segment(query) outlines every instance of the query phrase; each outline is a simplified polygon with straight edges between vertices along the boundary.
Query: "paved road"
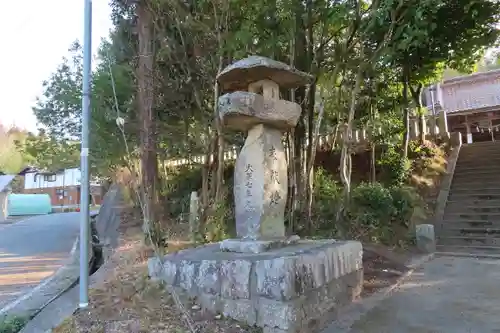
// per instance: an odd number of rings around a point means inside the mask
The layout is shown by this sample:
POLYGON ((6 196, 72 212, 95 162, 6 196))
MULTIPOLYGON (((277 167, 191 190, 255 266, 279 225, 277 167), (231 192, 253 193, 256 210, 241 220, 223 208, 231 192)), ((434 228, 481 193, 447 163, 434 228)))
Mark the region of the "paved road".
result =
POLYGON ((356 318, 353 323, 346 327, 341 324, 334 324, 322 333, 459 333, 500 333, 500 260, 490 260, 484 259, 440 257, 426 264, 401 285, 395 293, 367 312, 358 314, 350 313, 351 318, 356 318))
POLYGON ((80 213, 60 213, 41 216, 31 217, 24 220, 7 225, 0 225, 0 309, 37 285, 44 279, 52 275, 67 259, 79 230, 78 218, 80 213))

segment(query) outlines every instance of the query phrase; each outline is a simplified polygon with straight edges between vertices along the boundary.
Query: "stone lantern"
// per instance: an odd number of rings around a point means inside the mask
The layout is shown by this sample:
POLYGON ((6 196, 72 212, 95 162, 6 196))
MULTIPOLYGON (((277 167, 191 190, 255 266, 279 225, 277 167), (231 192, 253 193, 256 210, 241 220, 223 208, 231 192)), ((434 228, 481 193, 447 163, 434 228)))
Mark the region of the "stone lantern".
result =
POLYGON ((219 115, 222 123, 225 128, 247 132, 247 139, 235 163, 234 190, 236 228, 238 239, 221 242, 221 248, 227 251, 260 253, 270 248, 289 244, 298 240, 298 237, 285 238, 284 213, 288 187, 288 178, 286 157, 282 139, 283 132, 295 127, 301 113, 300 104, 280 99, 280 88, 297 88, 306 84, 313 79, 310 75, 296 70, 285 64, 258 56, 253 56, 237 62, 223 70, 217 78, 223 91, 233 91, 219 97, 219 115))
POLYGON ((361 293, 363 281, 362 250, 361 243, 355 241, 321 240, 301 240, 297 237, 285 237, 284 214, 287 192, 287 166, 281 133, 296 125, 302 110, 298 104, 280 99, 279 90, 297 87, 309 83, 312 77, 285 64, 264 57, 252 56, 231 65, 222 71, 218 77, 222 90, 228 93, 219 98, 219 116, 225 128, 247 132, 246 141, 236 161, 234 190, 237 238, 169 254, 162 258, 151 258, 148 263, 150 276, 154 279, 162 280, 173 289, 193 297, 204 309, 263 329, 263 333, 318 333, 338 308, 349 303, 361 293))

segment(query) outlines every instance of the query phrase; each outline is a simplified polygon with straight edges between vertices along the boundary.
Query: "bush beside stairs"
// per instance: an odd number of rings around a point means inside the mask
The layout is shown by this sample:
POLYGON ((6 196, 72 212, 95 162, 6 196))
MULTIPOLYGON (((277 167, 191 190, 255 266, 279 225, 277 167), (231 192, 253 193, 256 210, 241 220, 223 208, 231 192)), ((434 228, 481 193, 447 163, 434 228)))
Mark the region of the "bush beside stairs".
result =
POLYGON ((437 231, 437 252, 477 255, 500 255, 500 142, 481 142, 463 145, 459 153, 445 209, 442 223, 437 231))

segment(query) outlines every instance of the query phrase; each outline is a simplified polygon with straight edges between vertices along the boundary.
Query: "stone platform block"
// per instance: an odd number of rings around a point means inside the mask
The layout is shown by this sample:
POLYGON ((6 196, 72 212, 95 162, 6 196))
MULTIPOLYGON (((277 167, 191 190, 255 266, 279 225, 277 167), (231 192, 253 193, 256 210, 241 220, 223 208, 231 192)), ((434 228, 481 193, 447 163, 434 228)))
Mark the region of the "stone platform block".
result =
POLYGON ((294 244, 260 253, 238 253, 221 251, 219 243, 181 251, 164 257, 161 262, 158 258, 149 259, 149 272, 152 279, 160 280, 196 299, 197 303, 210 312, 219 313, 252 326, 262 327, 265 332, 296 333, 317 332, 325 322, 331 312, 349 303, 361 293, 363 281, 362 244, 354 241, 316 240, 301 240, 294 244))
POLYGON ((416 226, 416 236, 417 248, 422 252, 427 253, 431 253, 436 251, 436 242, 434 229, 434 225, 430 224, 421 224, 416 226))
POLYGON ((275 100, 267 99, 262 95, 250 92, 238 91, 237 92, 229 93, 219 97, 219 116, 225 127, 235 130, 247 131, 258 124, 265 124, 285 131, 296 126, 302 110, 300 105, 296 103, 284 100, 275 100))
POLYGON ((291 245, 296 243, 300 240, 299 236, 295 235, 287 238, 279 238, 263 240, 241 239, 227 239, 219 243, 222 251, 234 252, 247 253, 252 253, 256 254, 265 252, 270 250, 279 248, 291 245))

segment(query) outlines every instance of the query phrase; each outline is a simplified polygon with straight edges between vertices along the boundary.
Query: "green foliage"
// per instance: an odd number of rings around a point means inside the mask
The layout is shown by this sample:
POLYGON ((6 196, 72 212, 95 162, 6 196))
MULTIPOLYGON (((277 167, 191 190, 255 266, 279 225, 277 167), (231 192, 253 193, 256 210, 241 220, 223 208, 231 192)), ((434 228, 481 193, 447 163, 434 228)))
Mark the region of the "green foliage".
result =
MULTIPOLYGON (((110 37, 110 41, 104 41, 99 48, 99 63, 93 74, 92 83, 91 124, 90 128, 91 162, 94 172, 101 174, 112 174, 115 169, 130 164, 132 159, 137 157, 136 151, 138 140, 138 121, 134 104, 135 84, 135 78, 134 67, 123 61, 128 51, 117 39, 119 31, 114 31, 110 37), (119 115, 124 120, 123 133, 116 123, 116 119, 119 115), (127 156, 127 150, 132 156, 127 156), (115 85, 113 88, 112 81, 115 85)), ((75 88, 81 89, 81 85, 75 88)))
POLYGON ((408 229, 416 211, 422 211, 423 207, 423 201, 413 188, 395 186, 388 188, 379 183, 362 183, 353 189, 348 213, 349 221, 349 233, 354 237, 367 241, 374 242, 380 242, 389 245, 397 244, 400 240, 396 235, 400 235, 401 229, 408 234, 408 229))
POLYGON ((163 176, 168 176, 168 179, 163 180, 162 183, 166 184, 165 188, 162 190, 161 195, 168 198, 167 203, 166 211, 169 212, 171 218, 177 219, 180 218, 183 220, 187 221, 187 215, 189 212, 190 196, 192 191, 196 191, 201 188, 202 177, 201 172, 201 168, 196 167, 192 168, 186 167, 182 167, 175 170, 171 169, 169 174, 163 176))
POLYGON ((333 179, 331 174, 327 173, 322 167, 317 168, 315 173, 314 184, 317 184, 319 186, 315 186, 315 197, 320 200, 330 200, 334 201, 339 198, 341 188, 338 182, 333 179))
MULTIPOLYGON (((132 155, 136 147, 137 132, 135 123, 136 119, 132 105, 134 92, 134 77, 133 67, 128 64, 118 63, 121 50, 106 40, 100 47, 100 60, 92 78, 90 142, 91 153, 90 158, 92 173, 106 176, 114 171, 118 167, 127 165, 133 156, 126 156, 126 150, 127 144, 132 155), (125 133, 121 132, 115 123, 118 113, 125 121, 125 133), (111 84, 110 64, 112 68, 115 90, 111 84), (117 93, 116 99, 119 112, 116 108, 114 91, 117 93)), ((74 167, 79 165, 79 140, 81 132, 81 108, 83 55, 81 45, 75 41, 69 50, 69 54, 43 84, 43 93, 33 110, 37 120, 44 128, 39 135, 31 135, 28 140, 19 146, 23 152, 27 154, 31 163, 40 168, 55 169, 66 167, 74 167)))
MULTIPOLYGON (((166 201, 167 206, 165 210, 169 214, 168 218, 176 223, 187 223, 188 219, 190 200, 190 196, 193 191, 201 192, 202 182, 202 171, 201 167, 183 167, 169 170, 168 177, 161 182, 167 184, 160 194, 168 199, 166 201)), ((224 197, 222 201, 211 204, 206 213, 207 218, 203 226, 203 237, 205 241, 217 241, 227 238, 235 233, 235 224, 233 206, 234 208, 233 194, 233 166, 229 165, 224 172, 227 187, 224 191, 224 197)))
MULTIPOLYGON (((372 242, 381 242, 388 245, 398 244, 409 232, 412 221, 417 217, 421 217, 425 214, 423 210, 425 203, 413 187, 405 186, 395 186, 387 187, 380 183, 361 183, 352 190, 349 204, 346 213, 347 218, 342 229, 347 231, 347 237, 372 242)), ((320 168, 315 175, 314 208, 315 235, 325 237, 338 237, 339 225, 334 223, 340 202, 342 198, 342 189, 332 176, 320 168)))
POLYGON ((48 80, 43 82, 43 93, 37 100, 36 106, 32 109, 38 121, 44 128, 39 130, 39 134, 31 134, 24 140, 16 142, 17 148, 26 158, 30 164, 39 168, 50 171, 55 171, 66 168, 73 168, 78 166, 80 162, 79 152, 80 148, 79 140, 81 131, 81 99, 83 58, 81 45, 76 40, 69 49, 69 57, 65 57, 62 62, 51 75, 48 80))
POLYGON ((28 319, 24 317, 14 316, 16 317, 0 318, 0 333, 17 333, 21 331, 22 329, 26 324, 28 320, 28 319))
POLYGON ((479 61, 476 64, 475 72, 486 72, 492 70, 499 69, 500 67, 500 53, 498 49, 494 51, 487 54, 479 61))
POLYGON ((29 133, 14 127, 9 129, 5 128, 0 123, 0 171, 7 173, 17 173, 26 166, 27 160, 26 156, 23 153, 16 149, 16 142, 24 142, 29 133))
MULTIPOLYGON (((393 38, 388 42, 389 46, 384 58, 385 62, 400 73, 399 82, 407 82, 417 113, 420 113, 423 87, 441 79, 445 68, 450 68, 466 73, 473 71, 478 60, 483 56, 485 49, 494 45, 498 40, 499 36, 498 21, 500 17, 500 5, 499 1, 481 0, 422 0, 414 3, 409 2, 402 8, 403 14, 402 24, 395 27, 393 38)), ((378 40, 382 39, 384 28, 378 28, 371 30, 371 38, 378 40)))
POLYGON ((400 152, 396 150, 395 146, 389 146, 382 154, 380 158, 377 162, 380 167, 382 167, 384 178, 388 184, 397 186, 401 186, 407 181, 410 174, 411 167, 411 163, 409 159, 402 157, 400 152))
POLYGON ((413 78, 416 74, 419 79, 424 79, 430 75, 445 63, 452 68, 466 71, 479 59, 484 48, 495 43, 499 32, 496 26, 500 11, 500 3, 488 0, 424 0, 415 5, 408 6, 405 15, 406 24, 400 26, 396 32, 394 38, 390 43, 394 50, 392 57, 397 63, 410 66, 413 78))
POLYGON ((385 91, 376 97, 377 106, 381 112, 375 115, 376 119, 370 119, 370 115, 360 118, 360 123, 363 124, 370 129, 370 136, 372 137, 375 144, 384 146, 388 145, 391 146, 398 145, 401 141, 402 135, 404 131, 404 127, 400 113, 392 109, 388 104, 394 92, 385 91), (380 132, 376 129, 381 128, 380 132))
POLYGON ((351 200, 347 214, 349 218, 349 234, 359 239, 375 242, 390 243, 393 237, 392 218, 395 212, 390 191, 379 183, 362 183, 353 189, 352 193, 351 200))
POLYGON ((332 175, 328 173, 322 168, 317 168, 315 174, 314 180, 313 211, 316 228, 320 233, 324 233, 326 230, 332 236, 336 234, 337 230, 334 222, 336 219, 336 215, 339 205, 339 203, 342 198, 342 186, 334 179, 332 175))
POLYGON ((389 186, 396 186, 400 187, 408 183, 410 175, 414 170, 423 170, 429 167, 435 157, 443 155, 443 151, 441 147, 430 141, 425 141, 421 143, 417 141, 412 141, 409 143, 408 158, 403 158, 398 148, 392 145, 386 146, 377 162, 378 165, 381 169, 381 181, 389 186))
POLYGON ((430 141, 426 141, 422 143, 415 141, 411 141, 409 145, 409 149, 408 156, 411 159, 421 159, 430 158, 440 154, 441 148, 434 143, 430 141))
POLYGON ((215 203, 211 213, 206 221, 205 226, 204 235, 205 241, 210 242, 214 242, 223 240, 229 238, 233 234, 234 236, 234 228, 235 222, 234 215, 234 211, 228 203, 230 201, 226 197, 225 200, 215 203))
POLYGON ((433 162, 437 156, 443 156, 443 148, 430 141, 425 141, 422 143, 416 141, 412 141, 409 145, 408 157, 412 162, 412 170, 423 170, 430 167, 433 162))
POLYGON ((390 190, 376 181, 375 183, 362 183, 354 188, 350 199, 351 209, 360 221, 378 223, 394 214, 394 208, 392 204, 392 198, 390 190))
POLYGON ((16 141, 17 150, 21 152, 29 164, 44 170, 54 172, 63 169, 79 167, 80 161, 80 144, 77 142, 66 140, 59 141, 54 137, 49 137, 43 131, 38 135, 29 134, 24 141, 16 141))
POLYGON ((403 226, 409 228, 413 218, 418 218, 423 217, 425 213, 424 211, 425 203, 422 198, 414 188, 409 186, 405 186, 399 187, 395 186, 390 188, 390 192, 392 197, 392 201, 394 208, 393 220, 397 223, 399 223, 403 226))
POLYGON ((59 139, 77 139, 81 131, 81 91, 83 75, 82 49, 80 44, 76 41, 71 46, 69 50, 71 58, 64 57, 62 62, 48 80, 43 82, 43 95, 39 97, 33 111, 39 123, 43 124, 48 131, 48 136, 53 136, 59 139))

